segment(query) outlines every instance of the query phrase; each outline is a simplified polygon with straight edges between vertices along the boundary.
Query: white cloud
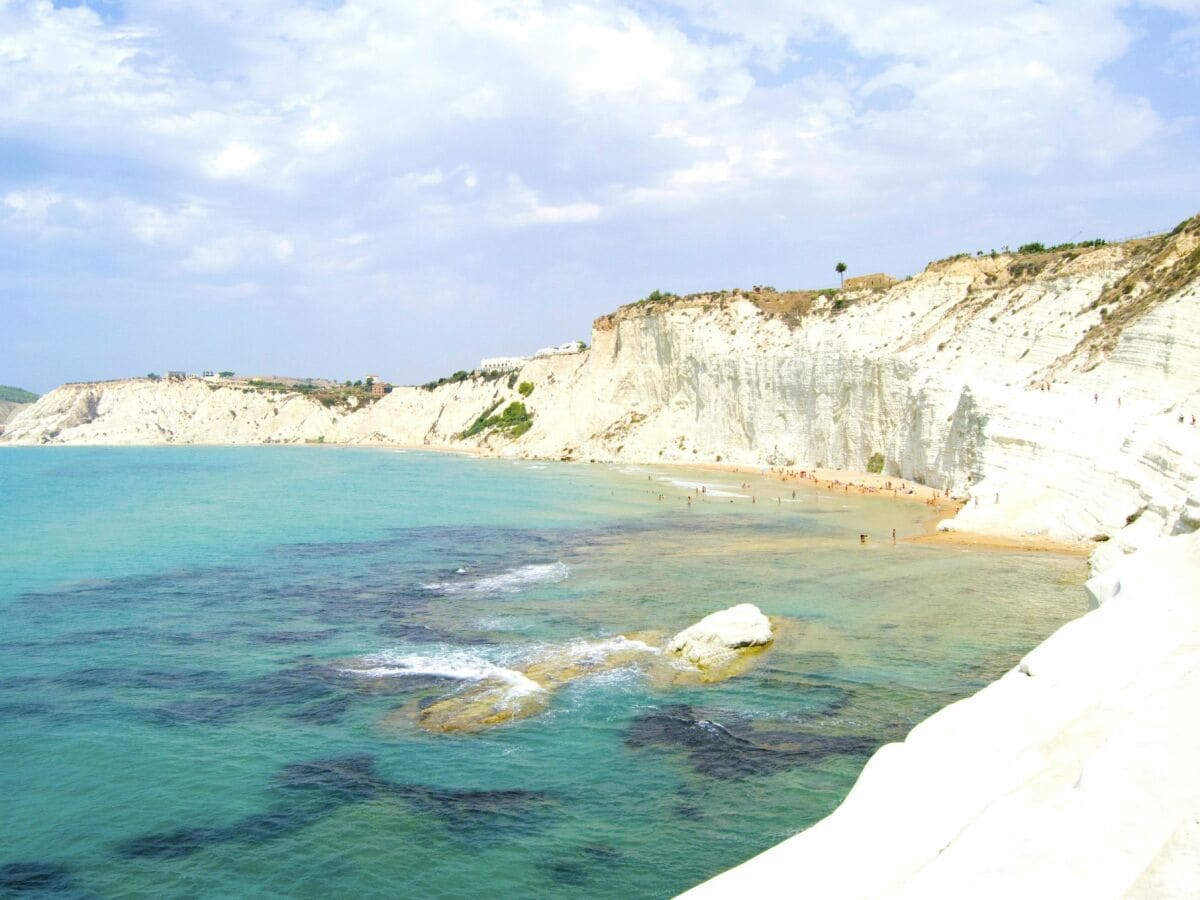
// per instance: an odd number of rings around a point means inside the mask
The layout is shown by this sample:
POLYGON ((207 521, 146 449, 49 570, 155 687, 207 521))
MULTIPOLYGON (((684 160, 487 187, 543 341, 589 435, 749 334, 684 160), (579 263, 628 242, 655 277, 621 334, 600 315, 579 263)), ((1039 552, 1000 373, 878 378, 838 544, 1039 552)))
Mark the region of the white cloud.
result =
POLYGON ((43 240, 67 235, 87 226, 95 217, 96 205, 78 197, 70 196, 56 190, 40 187, 8 192, 3 198, 3 207, 0 212, 5 222, 21 231, 30 233, 43 240))
MULTIPOLYGON (((788 181, 802 191, 841 158, 844 177, 910 181, 916 171, 1030 170, 1072 160, 1104 166, 1150 144, 1164 126, 1150 106, 1117 91, 1097 73, 1130 42, 1114 3, 1079 0, 1051 6, 1028 0, 1000 0, 967 14, 948 0, 913 5, 867 0, 748 0, 735 4, 678 0, 692 22, 720 37, 696 37, 662 15, 617 4, 453 0, 432 6, 353 0, 329 9, 274 2, 236 9, 209 2, 191 12, 218 46, 202 58, 182 43, 187 11, 132 3, 126 25, 111 25, 89 10, 9 0, 0 11, 0 126, 144 161, 193 177, 196 171, 216 181, 253 179, 261 187, 298 192, 317 177, 386 178, 392 159, 437 146, 439 170, 467 169, 462 184, 475 189, 478 169, 513 169, 512 142, 493 136, 507 127, 528 140, 550 136, 549 152, 603 154, 606 143, 636 148, 637 166, 619 176, 572 185, 579 197, 557 221, 578 221, 615 193, 680 191, 679 201, 704 202, 700 189, 788 181), (755 66, 782 71, 791 64, 806 70, 770 88, 755 83, 755 66), (479 145, 471 143, 471 128, 493 128, 479 145), (734 143, 742 159, 731 162, 721 150, 734 143)), ((443 202, 469 209, 474 201, 447 194, 443 202)), ((520 172, 536 190, 541 172, 520 172)), ((1167 3, 1186 12, 1187 0, 1167 3)))
POLYGON ((498 219, 508 224, 520 226, 547 224, 576 224, 594 221, 602 216, 603 208, 598 204, 589 202, 545 203, 539 193, 525 186, 519 176, 511 175, 508 179, 508 192, 499 203, 498 219))
MULTIPOLYGON (((689 258, 688 229, 700 222, 738 234, 786 213, 790 228, 863 210, 882 218, 927 203, 972 208, 1002 202, 1015 186, 1078 182, 1081 208, 1125 167, 1164 158, 1192 133, 1104 74, 1133 41, 1119 0, 999 0, 967 11, 949 0, 898 3, 881 0, 663 0, 664 4, 549 0, 449 0, 433 5, 364 0, 314 4, 266 0, 256 4, 126 2, 118 24, 87 9, 26 0, 0 0, 0 135, 44 151, 46 172, 0 174, 0 220, 6 232, 41 241, 123 242, 181 280, 283 284, 317 293, 328 279, 353 278, 362 290, 380 297, 424 266, 472 264, 506 279, 514 242, 588 229, 609 246, 653 217, 681 227, 656 229, 663 260, 689 258)), ((608 273, 612 259, 578 243, 579 267, 608 273)), ((1161 0, 1180 16, 1200 16, 1193 0, 1161 0)), ((1195 21, 1176 36, 1178 47, 1195 47, 1195 21)))
POLYGON ((589 222, 599 218, 603 210, 598 204, 581 202, 557 205, 535 204, 526 211, 517 214, 513 221, 518 224, 569 224, 589 222))
POLYGON ((195 246, 181 263, 182 269, 203 274, 222 274, 238 268, 251 269, 288 262, 294 254, 294 244, 288 237, 278 234, 246 230, 224 236, 195 246))
POLYGON ((259 165, 264 160, 264 153, 259 149, 242 142, 235 141, 225 145, 223 149, 212 158, 206 168, 209 174, 215 178, 226 178, 245 174, 259 165))

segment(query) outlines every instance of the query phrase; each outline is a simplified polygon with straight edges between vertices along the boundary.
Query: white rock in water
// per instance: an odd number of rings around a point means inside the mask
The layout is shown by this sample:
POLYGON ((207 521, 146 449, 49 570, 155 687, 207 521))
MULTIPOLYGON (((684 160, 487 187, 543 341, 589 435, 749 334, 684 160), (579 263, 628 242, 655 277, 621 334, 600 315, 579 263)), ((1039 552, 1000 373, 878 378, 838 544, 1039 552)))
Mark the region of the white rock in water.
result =
POLYGON ((746 603, 710 614, 697 623, 677 634, 668 645, 668 651, 681 656, 693 664, 702 668, 726 663, 736 655, 734 651, 744 648, 765 645, 773 639, 772 627, 768 618, 753 604, 746 603))

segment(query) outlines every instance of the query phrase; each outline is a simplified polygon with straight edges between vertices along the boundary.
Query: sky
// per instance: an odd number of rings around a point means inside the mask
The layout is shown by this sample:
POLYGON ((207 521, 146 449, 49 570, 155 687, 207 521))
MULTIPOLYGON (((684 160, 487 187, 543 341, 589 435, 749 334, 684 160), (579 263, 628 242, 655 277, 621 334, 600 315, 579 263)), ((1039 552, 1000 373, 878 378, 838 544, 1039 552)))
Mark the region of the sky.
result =
POLYGON ((474 367, 482 356, 520 354, 589 335, 592 319, 657 289, 679 293, 767 284, 783 289, 834 286, 839 259, 854 273, 914 274, 933 258, 1036 241, 1127 237, 1169 229, 1200 207, 1200 0, 993 0, 986 4, 884 0, 631 0, 624 2, 509 0, 257 0, 246 9, 222 0, 93 0, 69 3, 0 0, 0 382, 43 392, 59 383, 201 369, 417 383, 474 367))

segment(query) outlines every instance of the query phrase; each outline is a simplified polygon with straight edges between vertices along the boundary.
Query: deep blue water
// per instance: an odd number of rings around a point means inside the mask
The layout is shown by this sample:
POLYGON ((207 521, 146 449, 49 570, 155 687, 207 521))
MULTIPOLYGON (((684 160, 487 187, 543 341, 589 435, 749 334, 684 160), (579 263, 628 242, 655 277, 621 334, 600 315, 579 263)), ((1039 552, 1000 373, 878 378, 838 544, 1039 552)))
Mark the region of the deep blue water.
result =
POLYGON ((669 896, 799 831, 837 806, 871 752, 938 708, 980 688, 1082 607, 1080 560, 955 550, 881 540, 895 526, 902 538, 919 530, 920 505, 788 491, 753 476, 688 475, 760 500, 711 496, 688 507, 678 473, 324 447, 164 448, 5 448, 0 457, 0 896, 122 897, 267 896, 669 896), (777 642, 746 674, 719 684, 676 683, 640 663, 599 669, 558 689, 541 714, 473 734, 430 733, 419 724, 428 705, 576 646, 636 631, 668 635, 718 608, 755 601, 779 626, 777 642), (860 530, 881 537, 862 548, 860 530))

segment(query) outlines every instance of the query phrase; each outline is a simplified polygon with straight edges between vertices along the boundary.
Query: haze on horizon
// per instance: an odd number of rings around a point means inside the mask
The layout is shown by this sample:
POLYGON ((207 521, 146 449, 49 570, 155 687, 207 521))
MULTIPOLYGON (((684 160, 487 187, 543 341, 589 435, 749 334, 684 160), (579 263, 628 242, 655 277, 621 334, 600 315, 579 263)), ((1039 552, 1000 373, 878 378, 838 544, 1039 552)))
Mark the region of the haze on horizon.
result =
POLYGON ((896 4, 878 0, 610 2, 451 0, 439 4, 265 0, 244 11, 219 3, 0 1, 0 381, 43 392, 64 381, 203 369, 419 382, 475 365, 481 356, 524 352, 588 335, 592 318, 656 289, 682 292, 758 284, 788 288, 836 285, 835 261, 846 260, 850 273, 911 274, 933 258, 1037 240, 1116 239, 1168 228, 1200 210, 1200 0, 1047 3, 999 0, 967 14, 951 2, 896 4))

